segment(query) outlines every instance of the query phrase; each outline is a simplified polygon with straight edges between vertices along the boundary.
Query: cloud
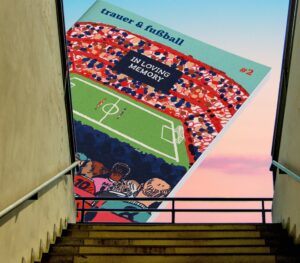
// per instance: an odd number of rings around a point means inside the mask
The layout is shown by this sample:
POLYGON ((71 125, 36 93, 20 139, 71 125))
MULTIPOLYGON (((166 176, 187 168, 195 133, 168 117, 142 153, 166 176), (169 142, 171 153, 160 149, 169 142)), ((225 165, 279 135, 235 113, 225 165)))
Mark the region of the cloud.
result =
POLYGON ((271 164, 271 157, 269 158, 265 156, 250 157, 238 156, 219 156, 217 157, 211 157, 206 159, 199 167, 199 171, 208 170, 216 170, 223 173, 235 175, 249 174, 250 173, 254 175, 259 175, 267 173, 271 164))

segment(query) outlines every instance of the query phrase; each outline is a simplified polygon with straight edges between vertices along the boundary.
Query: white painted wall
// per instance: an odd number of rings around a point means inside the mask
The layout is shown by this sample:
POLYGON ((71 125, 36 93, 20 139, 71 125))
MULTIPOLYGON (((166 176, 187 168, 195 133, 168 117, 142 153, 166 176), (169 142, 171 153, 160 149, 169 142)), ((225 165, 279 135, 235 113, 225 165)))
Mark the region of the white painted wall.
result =
MULTIPOLYGON (((279 162, 300 176, 300 9, 298 6, 298 11, 292 57, 286 106, 284 120, 283 130, 280 149, 279 162)), ((276 182, 273 207, 273 221, 282 223, 294 237, 296 242, 300 244, 300 182, 298 182, 284 174, 278 174, 276 182)))
MULTIPOLYGON (((55 0, 0 0, 0 7, 0 159, 0 211, 70 165, 70 156, 62 76, 55 0)), ((0 261, 7 263, 17 263, 23 260, 30 262, 32 252, 38 256, 41 244, 44 248, 53 237, 53 233, 58 234, 67 221, 74 221, 74 205, 72 193, 72 181, 69 177, 42 194, 38 201, 24 204, 23 209, 19 209, 0 220, 0 261)))

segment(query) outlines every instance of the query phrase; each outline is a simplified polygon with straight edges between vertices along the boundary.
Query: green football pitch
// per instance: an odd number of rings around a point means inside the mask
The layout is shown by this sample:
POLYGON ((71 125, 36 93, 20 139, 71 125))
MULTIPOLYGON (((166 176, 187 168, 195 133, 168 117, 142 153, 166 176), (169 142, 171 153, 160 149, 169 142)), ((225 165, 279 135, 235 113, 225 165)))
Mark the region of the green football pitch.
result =
POLYGON ((71 74, 71 89, 74 119, 92 127, 95 129, 121 141, 129 144, 140 152, 152 154, 160 158, 171 164, 189 167, 189 162, 185 145, 182 123, 178 120, 134 100, 127 96, 121 94, 112 89, 76 74, 71 74))

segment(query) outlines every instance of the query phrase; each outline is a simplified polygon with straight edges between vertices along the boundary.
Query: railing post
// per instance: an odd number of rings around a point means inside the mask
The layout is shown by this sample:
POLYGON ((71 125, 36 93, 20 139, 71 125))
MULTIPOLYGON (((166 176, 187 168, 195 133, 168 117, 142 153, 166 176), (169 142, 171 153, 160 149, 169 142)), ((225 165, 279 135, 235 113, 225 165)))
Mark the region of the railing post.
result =
POLYGON ((172 224, 175 224, 175 199, 172 199, 172 224))
POLYGON ((263 199, 262 202, 262 221, 265 225, 266 222, 265 213, 265 204, 263 199))
POLYGON ((86 200, 82 199, 82 204, 81 217, 81 223, 85 222, 84 221, 84 207, 85 201, 86 200))

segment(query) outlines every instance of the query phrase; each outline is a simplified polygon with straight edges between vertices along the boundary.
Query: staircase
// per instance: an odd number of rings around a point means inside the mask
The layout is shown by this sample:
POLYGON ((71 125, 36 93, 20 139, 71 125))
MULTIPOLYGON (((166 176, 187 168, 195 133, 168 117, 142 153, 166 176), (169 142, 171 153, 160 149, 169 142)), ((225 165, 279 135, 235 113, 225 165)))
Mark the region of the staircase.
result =
POLYGON ((279 224, 196 224, 159 225, 151 224, 144 225, 140 224, 136 225, 87 224, 70 225, 68 229, 64 231, 62 237, 57 239, 56 244, 51 246, 48 254, 44 254, 41 262, 55 263, 60 262, 67 263, 71 262, 80 263, 109 263, 113 262, 124 263, 140 262, 145 263, 169 262, 206 263, 227 263, 247 262, 252 263, 257 262, 266 263, 280 262, 285 263, 300 262, 300 247, 295 246, 286 233, 279 224))

